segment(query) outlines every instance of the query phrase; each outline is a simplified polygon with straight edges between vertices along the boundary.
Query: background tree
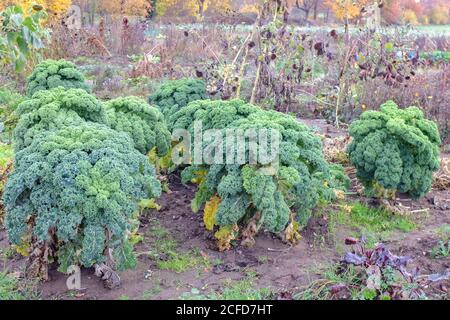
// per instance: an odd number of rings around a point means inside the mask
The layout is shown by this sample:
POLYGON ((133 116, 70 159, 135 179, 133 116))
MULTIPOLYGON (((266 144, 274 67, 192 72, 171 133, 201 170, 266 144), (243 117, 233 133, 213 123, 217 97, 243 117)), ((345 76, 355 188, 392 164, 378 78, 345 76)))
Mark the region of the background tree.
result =
POLYGON ((435 24, 445 24, 450 23, 449 10, 450 12, 450 4, 448 3, 441 2, 436 4, 436 5, 432 7, 429 13, 429 17, 430 23, 435 24))
POLYGON ((156 3, 156 12, 158 16, 175 16, 188 15, 194 17, 198 19, 202 19, 207 11, 210 12, 225 12, 226 10, 231 8, 231 0, 158 0, 156 3))
POLYGON ((370 3, 373 3, 373 1, 367 0, 326 0, 325 4, 330 7, 336 17, 340 20, 344 21, 345 25, 345 31, 348 35, 348 27, 350 20, 357 18, 360 16, 365 6, 370 3))
POLYGON ((320 0, 296 0, 295 3, 296 7, 304 12, 305 16, 304 20, 306 21, 304 22, 308 22, 311 11, 313 14, 313 19, 316 20, 319 6, 322 1, 320 0))
POLYGON ((402 10, 401 1, 397 0, 385 0, 381 9, 381 15, 384 21, 388 24, 399 24, 401 21, 403 12, 402 10))
POLYGON ((419 24, 419 21, 422 21, 425 15, 424 5, 420 2, 418 2, 415 0, 402 0, 403 4, 402 7, 404 14, 403 13, 404 22, 409 23, 415 25, 419 24), (415 20, 414 18, 414 14, 416 18, 415 20))
POLYGON ((410 24, 413 25, 417 25, 418 23, 418 19, 416 13, 411 9, 406 9, 403 14, 403 19, 404 23, 410 24))
POLYGON ((123 15, 132 16, 130 15, 136 16, 147 17, 152 9, 152 0, 100 0, 99 7, 105 12, 112 15, 123 15))
POLYGON ((58 18, 62 15, 66 13, 72 2, 71 0, 0 0, 0 10, 2 10, 9 6, 13 5, 17 5, 21 6, 22 10, 23 10, 24 14, 28 14, 30 9, 35 5, 40 5, 44 8, 48 15, 48 20, 53 20, 58 18))

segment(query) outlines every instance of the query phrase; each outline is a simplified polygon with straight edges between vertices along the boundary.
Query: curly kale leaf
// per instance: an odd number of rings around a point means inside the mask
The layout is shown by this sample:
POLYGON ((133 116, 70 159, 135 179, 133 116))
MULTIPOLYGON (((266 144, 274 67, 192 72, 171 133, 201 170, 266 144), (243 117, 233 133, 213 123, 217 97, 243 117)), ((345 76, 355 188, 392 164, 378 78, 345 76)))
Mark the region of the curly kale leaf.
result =
POLYGON ((82 124, 87 121, 107 124, 106 113, 102 104, 93 96, 81 89, 68 89, 60 88, 37 92, 32 98, 26 100, 19 105, 16 111, 20 118, 14 131, 13 142, 16 152, 24 148, 32 143, 37 135, 43 132, 57 130, 69 126, 82 124))
POLYGON ((252 113, 259 112, 262 110, 258 107, 250 104, 248 104, 241 100, 220 101, 206 100, 200 100, 189 103, 186 107, 181 109, 167 118, 168 125, 171 130, 178 129, 185 129, 193 133, 195 121, 201 122, 202 130, 215 129, 223 129, 228 127, 235 121, 246 117, 252 113))
POLYGON ((79 263, 88 267, 95 263, 103 261, 105 248, 110 249, 125 261, 123 253, 129 251, 125 246, 126 236, 130 231, 133 215, 138 209, 137 202, 143 198, 155 198, 161 194, 161 186, 155 175, 155 170, 146 157, 134 149, 132 139, 125 133, 118 132, 104 125, 92 123, 84 123, 56 130, 43 132, 35 137, 30 145, 17 152, 14 165, 15 169, 5 187, 3 198, 7 211, 5 223, 10 241, 15 244, 20 244, 29 227, 29 222, 33 220, 32 229, 33 235, 40 241, 51 241, 51 233, 55 233, 62 250, 58 255, 64 269, 70 263, 79 263))
POLYGON ((377 183, 386 189, 397 190, 401 192, 409 193, 412 197, 417 198, 424 196, 430 189, 432 181, 432 175, 439 167, 439 152, 440 138, 438 129, 435 123, 424 118, 423 112, 415 107, 401 109, 392 101, 388 101, 380 107, 380 111, 368 111, 363 113, 359 120, 354 121, 350 127, 349 131, 353 139, 348 148, 349 157, 351 162, 357 169, 357 176, 369 190, 377 183))
POLYGON ((153 94, 149 98, 149 103, 158 106, 166 118, 167 119, 173 114, 193 101, 206 99, 207 95, 204 81, 192 79, 180 79, 178 80, 171 80, 166 82, 153 94))
POLYGON ((42 90, 46 90, 58 87, 63 87, 67 89, 74 88, 79 88, 87 91, 90 89, 85 82, 84 76, 78 68, 71 62, 63 60, 46 60, 36 66, 32 73, 27 79, 27 95, 31 96, 35 93, 42 90))
POLYGON ((132 138, 135 144, 135 148, 145 155, 147 153, 156 146, 158 156, 162 156, 166 154, 170 147, 170 133, 167 128, 163 116, 159 110, 149 105, 143 100, 137 97, 123 97, 108 101, 105 105, 106 107, 109 126, 116 130, 128 133, 132 138))

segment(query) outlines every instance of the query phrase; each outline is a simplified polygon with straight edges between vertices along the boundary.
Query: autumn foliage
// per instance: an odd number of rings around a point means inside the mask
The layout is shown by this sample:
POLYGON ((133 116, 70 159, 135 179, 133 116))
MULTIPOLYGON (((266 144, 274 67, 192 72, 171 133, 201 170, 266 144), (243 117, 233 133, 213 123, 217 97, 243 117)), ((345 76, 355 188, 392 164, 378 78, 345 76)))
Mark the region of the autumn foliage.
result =
POLYGON ((109 14, 114 15, 128 15, 143 16, 147 16, 151 12, 152 8, 152 2, 148 0, 100 0, 99 3, 100 8, 109 14))
POLYGON ((358 17, 361 13, 362 9, 371 1, 367 0, 359 0, 355 1, 351 0, 326 0, 326 5, 330 7, 336 17, 341 20, 349 20, 358 17))
POLYGON ((20 5, 25 13, 29 12, 30 9, 39 8, 35 5, 41 5, 43 9, 45 9, 49 15, 49 19, 52 19, 54 17, 58 17, 62 14, 66 13, 72 2, 71 0, 38 0, 40 1, 32 0, 0 0, 0 10, 2 10, 9 6, 14 5, 20 5))

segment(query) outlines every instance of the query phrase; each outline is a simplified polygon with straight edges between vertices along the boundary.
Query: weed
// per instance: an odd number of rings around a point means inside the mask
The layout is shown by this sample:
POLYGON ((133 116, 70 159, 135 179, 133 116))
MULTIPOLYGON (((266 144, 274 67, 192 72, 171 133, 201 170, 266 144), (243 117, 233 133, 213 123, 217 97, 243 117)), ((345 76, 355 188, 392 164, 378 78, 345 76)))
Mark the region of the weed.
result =
POLYGON ((439 258, 445 258, 449 256, 450 252, 450 242, 449 240, 445 241, 443 240, 439 240, 438 244, 434 247, 432 249, 430 253, 431 257, 438 259, 439 258))
POLYGON ((151 288, 152 289, 145 290, 142 296, 142 298, 146 300, 151 299, 156 295, 162 292, 163 291, 162 287, 158 284, 154 284, 156 285, 151 288))
POLYGON ((195 266, 195 261, 192 260, 190 255, 188 254, 180 254, 172 253, 168 260, 164 261, 157 261, 156 263, 158 268, 160 269, 173 271, 177 273, 181 273, 195 266))
POLYGON ((393 231, 397 230, 403 232, 409 232, 415 229, 416 225, 409 217, 394 215, 383 209, 373 208, 367 206, 361 203, 355 202, 348 205, 351 209, 349 213, 345 210, 341 210, 330 215, 329 220, 329 228, 335 229, 337 224, 348 226, 353 229, 352 236, 359 238, 360 236, 365 236, 368 247, 373 247, 376 242, 387 240, 393 231))
POLYGON ((156 265, 159 269, 172 271, 177 273, 181 273, 193 268, 204 269, 208 269, 213 265, 214 261, 211 261, 207 255, 202 252, 199 248, 195 248, 187 252, 181 252, 178 248, 179 242, 172 237, 167 229, 158 223, 151 230, 155 239, 153 249, 148 252, 148 255, 155 260, 156 265))
POLYGON ((223 286, 219 291, 205 294, 201 293, 199 289, 193 287, 190 292, 185 292, 179 297, 184 300, 259 300, 270 299, 273 295, 272 289, 266 288, 255 288, 254 283, 254 276, 246 276, 244 279, 236 281, 230 279, 226 279, 223 286))
POLYGON ((266 256, 258 256, 257 259, 258 263, 262 264, 267 263, 269 258, 266 256))
POLYGON ((272 294, 271 290, 267 288, 263 288, 255 289, 254 286, 252 277, 248 277, 242 280, 236 281, 229 280, 225 282, 224 286, 220 292, 213 295, 215 300, 262 300, 270 298, 272 294))
POLYGON ((0 300, 26 300, 35 299, 39 298, 36 288, 36 283, 24 279, 20 279, 13 274, 10 274, 5 271, 0 272, 0 300))
POLYGON ((348 295, 342 298, 349 298, 357 296, 359 291, 355 289, 359 287, 362 283, 361 276, 354 266, 350 266, 344 270, 341 269, 339 264, 331 264, 323 271, 322 278, 313 281, 307 286, 301 289, 298 293, 294 295, 294 299, 303 300, 326 300, 331 298, 332 294, 333 286, 345 285, 351 289, 348 295))
POLYGON ((449 240, 450 238, 450 225, 448 224, 442 224, 436 231, 437 235, 443 240, 449 240))

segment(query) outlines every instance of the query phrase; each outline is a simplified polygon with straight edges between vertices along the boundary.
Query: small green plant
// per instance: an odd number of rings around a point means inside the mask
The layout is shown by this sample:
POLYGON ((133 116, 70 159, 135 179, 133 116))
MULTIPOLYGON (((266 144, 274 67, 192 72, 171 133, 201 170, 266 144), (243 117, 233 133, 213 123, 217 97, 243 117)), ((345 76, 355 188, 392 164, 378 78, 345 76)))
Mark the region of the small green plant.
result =
POLYGON ((349 299, 358 295, 359 293, 358 287, 362 284, 361 276, 357 269, 352 266, 342 270, 338 264, 333 264, 327 266, 322 272, 322 278, 313 281, 309 284, 298 291, 293 297, 298 300, 330 300, 333 294, 333 288, 339 288, 345 284, 349 289, 347 293, 343 294, 343 298, 349 299))
POLYGON ((213 262, 208 259, 199 249, 195 248, 186 252, 182 252, 178 249, 179 243, 175 238, 173 238, 167 229, 158 223, 151 229, 152 233, 151 233, 154 238, 154 243, 151 251, 147 252, 148 256, 154 260, 157 267, 163 270, 169 270, 178 273, 182 273, 192 268, 203 269, 211 268, 213 262))
POLYGON ((254 277, 247 277, 242 280, 237 281, 227 280, 222 288, 217 292, 213 296, 215 300, 264 300, 268 299, 273 295, 272 291, 268 288, 255 288, 254 283, 254 277))
MULTIPOLYGON (((2 194, 7 180, 8 175, 12 168, 13 151, 11 145, 7 145, 0 142, 0 195, 2 194)), ((3 224, 4 218, 4 207, 2 202, 0 200, 0 226, 4 225, 3 224)))
POLYGON ((270 259, 266 256, 258 256, 257 259, 258 263, 263 264, 268 262, 269 260, 270 259))
POLYGON ((225 280, 222 287, 218 291, 206 293, 202 293, 198 288, 192 288, 190 292, 183 293, 180 298, 184 300, 264 300, 271 299, 274 294, 270 288, 255 288, 254 281, 254 277, 248 276, 243 279, 235 281, 230 279, 225 280))
POLYGON ((449 256, 450 254, 450 242, 449 240, 445 241, 443 240, 439 240, 437 245, 434 247, 432 249, 430 253, 433 258, 445 258, 449 256))
POLYGON ((12 133, 18 121, 18 116, 15 112, 18 106, 24 99, 22 95, 14 91, 10 90, 6 88, 2 88, 0 91, 0 118, 2 123, 0 125, 0 132, 6 135, 7 140, 10 141, 11 139, 12 133))
POLYGON ((450 238, 450 225, 448 224, 443 224, 435 231, 442 240, 449 240, 450 238))
POLYGON ((180 297, 181 300, 207 300, 209 299, 207 295, 203 294, 200 290, 196 288, 192 288, 190 292, 184 292, 180 297))
POLYGON ((385 192, 379 193, 379 189, 397 191, 408 193, 415 198, 423 197, 431 187, 434 171, 438 170, 440 165, 439 148, 441 142, 439 132, 435 123, 424 118, 423 112, 418 107, 411 107, 401 110, 393 101, 389 101, 380 106, 380 111, 367 111, 362 114, 359 120, 353 121, 348 131, 353 138, 348 148, 350 162, 357 168, 357 176, 362 182, 370 195, 384 196, 385 192))
POLYGON ((0 274, 0 301, 5 300, 25 300, 36 299, 39 297, 34 283, 29 280, 23 279, 19 279, 15 274, 11 274, 3 270, 0 274))
POLYGON ((367 249, 364 239, 346 238, 344 244, 352 246, 352 250, 346 253, 339 263, 331 264, 323 273, 323 277, 313 281, 308 285, 302 288, 294 295, 294 299, 327 299, 380 300, 405 299, 427 299, 425 289, 432 283, 448 279, 450 273, 427 275, 419 275, 417 270, 409 272, 406 267, 411 258, 394 255, 384 244, 378 244, 374 249, 367 249))
POLYGON ((2 169, 11 161, 12 161, 14 153, 11 145, 5 144, 0 143, 0 169, 2 169))
POLYGON ((386 240, 390 233, 396 230, 403 232, 409 232, 415 229, 416 225, 409 217, 405 216, 395 215, 383 209, 368 207, 367 205, 357 202, 343 205, 343 209, 337 212, 330 214, 330 224, 334 226, 338 224, 350 227, 354 232, 355 237, 365 236, 368 247, 373 247, 375 243, 381 240, 386 240))
POLYGON ((163 290, 163 288, 159 285, 161 284, 155 283, 157 284, 153 285, 151 289, 145 290, 143 294, 142 293, 142 298, 146 300, 151 299, 156 295, 162 292, 163 290))

